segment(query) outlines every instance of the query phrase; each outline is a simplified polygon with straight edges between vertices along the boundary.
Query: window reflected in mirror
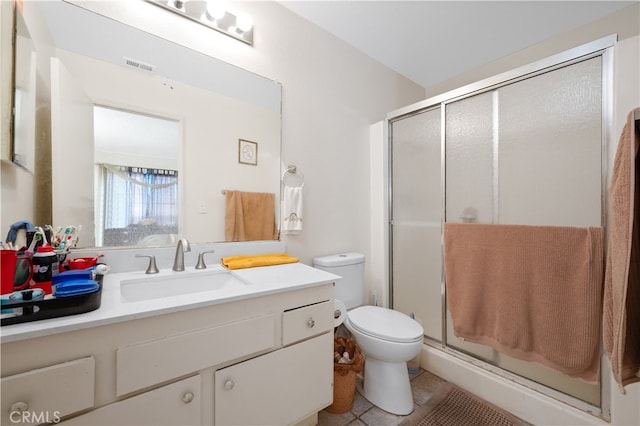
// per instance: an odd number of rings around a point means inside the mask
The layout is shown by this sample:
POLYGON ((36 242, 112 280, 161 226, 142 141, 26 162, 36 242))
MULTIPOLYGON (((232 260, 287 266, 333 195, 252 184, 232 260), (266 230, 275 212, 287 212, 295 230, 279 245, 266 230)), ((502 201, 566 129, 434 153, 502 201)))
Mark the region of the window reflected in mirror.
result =
POLYGON ((177 159, 180 142, 180 123, 174 120, 101 106, 94 106, 94 126, 96 177, 96 198, 103 205, 96 207, 96 245, 104 247, 139 245, 150 246, 172 244, 177 241, 179 212, 178 180, 179 170, 177 159))

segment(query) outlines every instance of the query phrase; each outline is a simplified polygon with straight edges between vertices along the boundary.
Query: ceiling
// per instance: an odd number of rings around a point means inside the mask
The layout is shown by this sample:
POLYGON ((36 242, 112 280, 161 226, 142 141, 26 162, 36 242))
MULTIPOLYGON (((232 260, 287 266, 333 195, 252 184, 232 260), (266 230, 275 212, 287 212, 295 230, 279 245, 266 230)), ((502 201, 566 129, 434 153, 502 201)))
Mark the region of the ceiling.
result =
POLYGON ((480 1, 354 1, 296 1, 282 0, 281 4, 297 14, 333 34, 402 75, 426 88, 557 35, 561 34, 615 12, 639 1, 480 1))

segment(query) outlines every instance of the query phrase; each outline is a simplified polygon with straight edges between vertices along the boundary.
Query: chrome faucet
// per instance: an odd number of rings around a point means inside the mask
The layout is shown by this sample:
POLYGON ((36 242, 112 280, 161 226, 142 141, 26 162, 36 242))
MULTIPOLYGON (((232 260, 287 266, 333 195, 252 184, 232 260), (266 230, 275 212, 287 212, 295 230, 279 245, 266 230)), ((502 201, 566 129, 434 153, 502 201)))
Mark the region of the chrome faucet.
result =
POLYGON ((173 267, 173 271, 185 271, 184 262, 184 252, 191 252, 190 242, 185 238, 181 238, 177 243, 176 252, 173 267))
POLYGON ((195 267, 195 269, 206 269, 207 267, 204 261, 204 255, 209 253, 213 253, 216 251, 212 249, 213 250, 204 251, 199 253, 197 263, 195 267))

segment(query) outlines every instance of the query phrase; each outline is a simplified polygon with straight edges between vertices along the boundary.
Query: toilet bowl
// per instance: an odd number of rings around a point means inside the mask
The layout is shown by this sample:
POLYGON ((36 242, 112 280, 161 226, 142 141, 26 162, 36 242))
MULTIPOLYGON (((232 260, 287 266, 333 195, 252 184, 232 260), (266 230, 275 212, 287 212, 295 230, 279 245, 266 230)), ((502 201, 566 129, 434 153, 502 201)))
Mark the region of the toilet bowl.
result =
POLYGON ((422 347, 424 330, 419 323, 403 313, 382 307, 372 306, 362 306, 349 311, 345 319, 344 324, 351 333, 365 357, 365 363, 363 387, 363 396, 373 404, 388 412, 399 415, 407 415, 413 411, 414 406, 406 362, 418 355, 422 347))
POLYGON ((343 277, 335 283, 336 307, 338 302, 348 310, 342 322, 350 332, 365 357, 363 389, 363 396, 373 404, 382 409, 393 414, 406 415, 413 411, 413 400, 406 363, 417 355, 422 347, 424 330, 419 323, 403 313, 382 307, 374 306, 363 306, 364 297, 364 255, 357 253, 344 253, 313 258, 313 266, 343 277))

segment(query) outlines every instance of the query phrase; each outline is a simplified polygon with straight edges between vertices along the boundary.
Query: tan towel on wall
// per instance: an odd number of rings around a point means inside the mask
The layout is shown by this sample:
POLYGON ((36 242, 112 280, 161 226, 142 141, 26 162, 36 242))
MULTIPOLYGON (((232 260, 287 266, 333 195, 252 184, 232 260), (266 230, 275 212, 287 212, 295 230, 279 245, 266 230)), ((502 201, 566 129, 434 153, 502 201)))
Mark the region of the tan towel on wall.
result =
POLYGON ((278 234, 275 219, 275 194, 271 193, 260 193, 226 190, 225 195, 226 208, 225 215, 225 237, 226 241, 241 241, 272 240, 278 238, 278 234))
POLYGON ((622 132, 616 154, 610 192, 610 221, 605 283, 603 318, 603 335, 604 347, 611 364, 613 376, 622 387, 629 384, 640 381, 639 373, 640 369, 640 194, 640 169, 638 152, 640 143, 640 132, 634 116, 634 111, 630 111, 622 132))
POLYGON ((447 301, 452 318, 455 335, 476 343, 484 344, 515 358, 538 362, 571 376, 595 383, 599 374, 600 326, 604 258, 603 249, 604 228, 581 228, 541 226, 444 223, 445 266, 447 301))

